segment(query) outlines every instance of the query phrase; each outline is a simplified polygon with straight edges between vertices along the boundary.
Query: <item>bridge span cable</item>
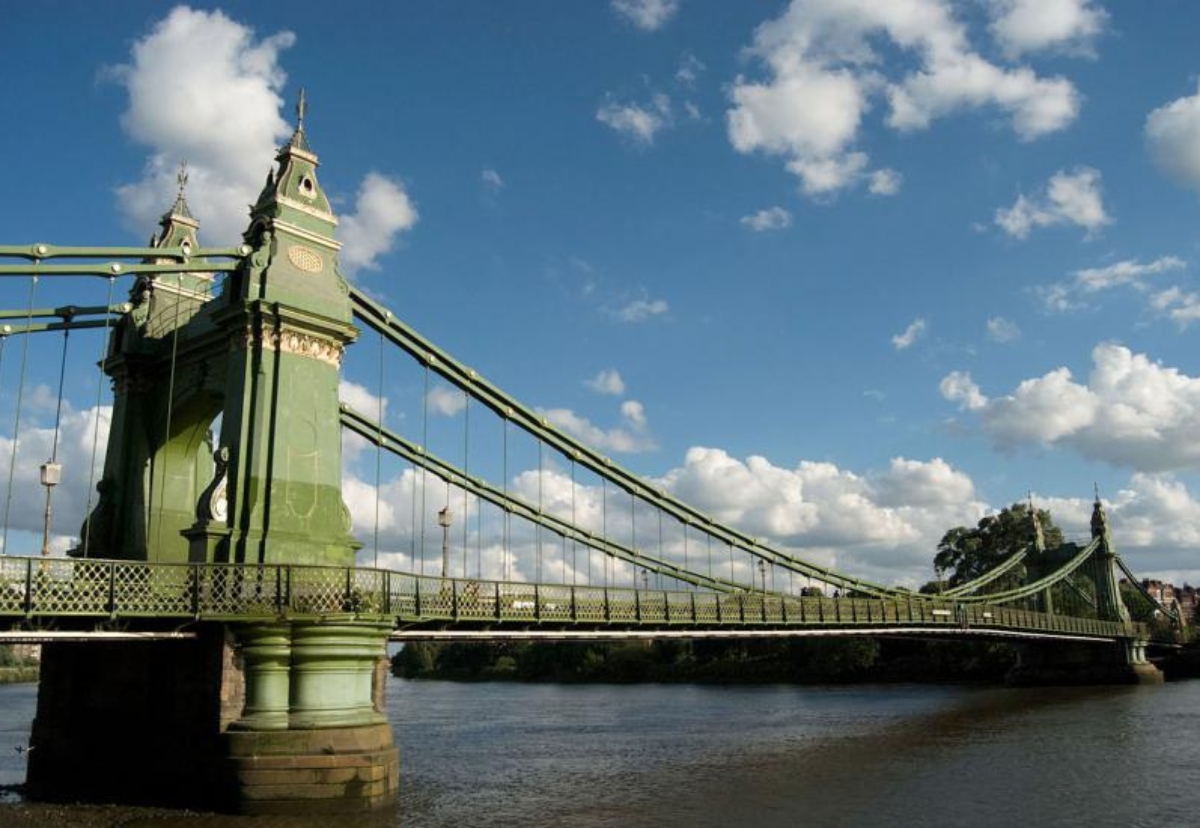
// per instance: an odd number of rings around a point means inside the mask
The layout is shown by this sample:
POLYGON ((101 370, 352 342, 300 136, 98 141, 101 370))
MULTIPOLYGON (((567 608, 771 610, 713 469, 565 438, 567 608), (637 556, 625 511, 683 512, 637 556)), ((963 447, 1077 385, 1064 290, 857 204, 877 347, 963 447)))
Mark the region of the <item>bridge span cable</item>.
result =
POLYGON ((1116 554, 1115 558, 1118 566, 1125 575, 1132 587, 1148 600, 1159 610, 1178 624, 1183 623, 1178 610, 1178 606, 1168 607, 1162 603, 1146 589, 1120 556, 1116 554))
MULTIPOLYGON (((29 337, 25 337, 22 342, 22 354, 14 418, 12 451, 11 451, 2 535, 0 539, 0 549, 4 554, 8 554, 8 540, 9 521, 13 490, 14 477, 18 452, 22 403, 28 359, 29 337)), ((38 276, 35 272, 31 277, 26 328, 31 327, 38 276)), ((34 263, 35 270, 38 263, 35 258, 34 263)))
POLYGON ((547 420, 454 359, 403 323, 392 313, 357 289, 351 286, 350 295, 355 316, 373 330, 381 331, 397 346, 453 384, 462 387, 469 383, 481 403, 509 422, 545 441, 565 456, 573 458, 590 470, 644 500, 658 505, 678 521, 695 526, 756 557, 764 558, 833 586, 881 597, 910 597, 910 591, 881 585, 813 564, 776 549, 741 531, 725 525, 678 499, 654 488, 598 452, 550 425, 547 420))
POLYGON ((1097 605, 1095 598, 1087 593, 1075 580, 1073 575, 1068 575, 1062 580, 1071 590, 1077 596, 1094 609, 1097 605))
MULTIPOLYGON (((551 426, 548 421, 457 361, 403 323, 393 314, 357 289, 350 287, 354 315, 369 327, 384 334, 397 346, 453 384, 463 387, 469 383, 480 402, 504 419, 506 433, 510 421, 600 476, 605 486, 609 480, 634 495, 659 507, 686 526, 696 526, 703 532, 751 555, 831 586, 867 595, 930 601, 936 598, 850 576, 816 565, 772 547, 741 531, 725 525, 663 491, 657 490, 585 444, 551 426)), ((994 595, 963 597, 963 601, 973 603, 994 599, 999 595, 1015 600, 1035 594, 1037 590, 1057 581, 1063 575, 1052 575, 1037 582, 1037 587, 1030 585, 994 595)))
POLYGON ((1029 547, 1025 547, 1010 556, 1000 564, 976 578, 940 593, 943 597, 955 597, 971 593, 996 580, 1017 567, 1026 558, 1029 547))
POLYGON ((686 570, 671 562, 641 553, 574 525, 482 480, 469 478, 449 463, 413 444, 387 428, 383 428, 349 406, 343 405, 340 419, 344 426, 369 441, 374 441, 381 432, 384 449, 420 465, 425 470, 450 484, 459 486, 477 497, 500 507, 506 516, 513 514, 578 542, 611 558, 623 560, 637 567, 643 566, 690 584, 717 591, 728 592, 747 589, 746 585, 703 576, 686 570))
POLYGON ((982 603, 999 604, 1035 596, 1042 591, 1064 580, 1090 560, 1100 545, 1100 539, 1097 538, 1081 549, 1074 557, 1057 569, 1037 580, 1016 588, 996 593, 981 595, 958 596, 952 599, 959 603, 976 604, 982 603))
MULTIPOLYGON (((481 480, 473 480, 447 462, 423 450, 384 427, 382 431, 384 449, 420 464, 437 477, 466 489, 477 496, 501 507, 506 514, 516 514, 535 523, 539 522, 560 535, 570 535, 574 540, 603 553, 640 565, 646 560, 669 570, 667 574, 697 586, 723 591, 744 590, 746 585, 738 583, 729 583, 688 572, 669 562, 636 553, 603 537, 598 539, 591 533, 552 515, 541 512, 532 504, 527 503, 481 480)), ((379 426, 348 406, 343 406, 341 416, 342 423, 353 432, 369 440, 374 440, 379 426)))
MULTIPOLYGON (((97 364, 97 386, 95 403, 93 411, 93 423, 92 446, 88 482, 88 492, 85 505, 82 547, 82 557, 87 558, 89 553, 92 512, 92 500, 95 487, 95 472, 98 443, 100 416, 100 408, 105 376, 104 370, 110 336, 110 316, 106 315, 104 333, 100 346, 100 357, 97 364)), ((116 277, 111 275, 108 279, 108 289, 107 304, 111 309, 116 277)), ((127 310, 128 306, 122 305, 123 310, 127 310)))

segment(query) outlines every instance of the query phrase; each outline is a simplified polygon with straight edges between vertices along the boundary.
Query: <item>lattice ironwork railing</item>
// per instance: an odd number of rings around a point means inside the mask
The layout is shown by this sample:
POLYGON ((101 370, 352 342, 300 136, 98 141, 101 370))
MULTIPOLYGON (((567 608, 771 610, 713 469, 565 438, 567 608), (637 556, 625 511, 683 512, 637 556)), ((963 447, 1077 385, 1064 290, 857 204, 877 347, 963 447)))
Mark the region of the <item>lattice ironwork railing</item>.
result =
POLYGON ((375 569, 288 565, 156 564, 133 562, 0 556, 0 615, 17 621, 60 617, 139 618, 254 621, 279 618, 344 615, 393 620, 396 624, 550 625, 582 627, 711 627, 954 628, 1112 638, 1147 637, 1145 626, 968 602, 839 597, 794 596, 757 592, 722 593, 520 583, 429 577, 375 569))

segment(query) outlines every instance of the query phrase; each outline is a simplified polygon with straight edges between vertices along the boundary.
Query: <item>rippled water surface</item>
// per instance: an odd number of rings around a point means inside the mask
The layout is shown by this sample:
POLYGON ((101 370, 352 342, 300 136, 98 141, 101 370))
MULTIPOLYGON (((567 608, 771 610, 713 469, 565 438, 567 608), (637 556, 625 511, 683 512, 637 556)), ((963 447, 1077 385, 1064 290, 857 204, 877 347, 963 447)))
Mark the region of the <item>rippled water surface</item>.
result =
MULTIPOLYGON (((401 749, 402 793, 398 809, 381 820, 382 825, 430 826, 833 825, 1200 825, 1200 681, 1145 688, 1097 688, 1047 691, 913 686, 836 687, 584 686, 391 681, 388 694, 390 713, 401 749)), ((35 701, 33 685, 0 686, 0 785, 21 781, 25 762, 13 748, 26 742, 35 701)), ((247 818, 184 818, 178 823, 249 825, 247 818)))

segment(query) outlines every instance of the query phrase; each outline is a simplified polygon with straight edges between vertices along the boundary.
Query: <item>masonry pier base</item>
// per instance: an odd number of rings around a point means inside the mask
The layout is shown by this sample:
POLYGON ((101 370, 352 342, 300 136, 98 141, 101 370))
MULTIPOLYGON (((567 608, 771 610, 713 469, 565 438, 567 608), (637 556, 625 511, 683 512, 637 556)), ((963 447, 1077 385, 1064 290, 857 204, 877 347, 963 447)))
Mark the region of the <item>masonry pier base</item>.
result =
POLYGON ((1161 684, 1164 680, 1162 672, 1145 658, 1145 642, 1129 639, 1115 642, 1094 644, 1053 642, 1024 643, 1018 646, 1018 660, 1006 677, 1006 683, 1013 686, 1054 686, 1120 684, 1161 684))
POLYGON ((204 624, 197 639, 149 642, 59 643, 45 645, 26 787, 31 798, 47 801, 104 802, 265 814, 361 813, 394 805, 399 784, 399 756, 383 709, 384 645, 389 625, 352 620, 286 621, 263 624, 204 624))

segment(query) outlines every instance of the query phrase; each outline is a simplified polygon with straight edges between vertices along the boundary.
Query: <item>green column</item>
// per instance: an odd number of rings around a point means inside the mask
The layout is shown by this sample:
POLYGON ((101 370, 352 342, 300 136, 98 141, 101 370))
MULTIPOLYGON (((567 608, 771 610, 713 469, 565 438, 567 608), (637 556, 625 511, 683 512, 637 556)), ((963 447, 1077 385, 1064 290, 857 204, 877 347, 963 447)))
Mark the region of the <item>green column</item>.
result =
POLYGON ((291 627, 288 623, 237 625, 235 635, 239 638, 245 684, 245 706, 241 719, 232 725, 232 729, 259 730, 285 730, 289 724, 289 701, 292 650, 291 627))
POLYGON ((386 718, 374 708, 372 689, 375 665, 385 654, 384 645, 392 625, 384 623, 296 623, 292 630, 292 660, 289 726, 294 729, 366 725, 384 722, 386 718))

